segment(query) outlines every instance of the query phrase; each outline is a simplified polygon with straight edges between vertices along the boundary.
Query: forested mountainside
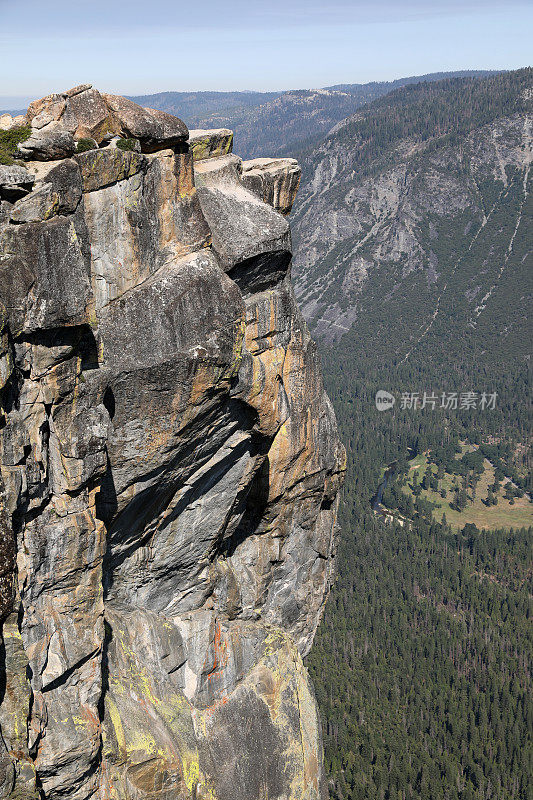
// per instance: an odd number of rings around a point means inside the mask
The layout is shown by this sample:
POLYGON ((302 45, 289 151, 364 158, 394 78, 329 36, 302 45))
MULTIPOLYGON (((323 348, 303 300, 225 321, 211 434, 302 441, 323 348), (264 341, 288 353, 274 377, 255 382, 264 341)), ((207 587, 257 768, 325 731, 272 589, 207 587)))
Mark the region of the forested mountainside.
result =
MULTIPOLYGON (((210 119, 211 115, 222 115, 242 114, 247 109, 253 108, 275 99, 280 96, 281 92, 265 92, 247 91, 225 92, 210 91, 196 92, 180 92, 168 91, 154 94, 134 96, 129 98, 141 105, 174 114, 187 121, 190 128, 198 127, 200 121, 210 119)), ((215 127, 208 125, 204 127, 215 127)))
MULTIPOLYGON (((387 465, 396 462, 409 478, 413 463, 439 463, 459 457, 464 448, 477 449, 491 462, 493 473, 527 489, 531 419, 528 406, 531 333, 527 315, 531 307, 531 69, 476 80, 462 79, 406 87, 378 100, 339 125, 320 145, 302 154, 304 173, 294 224, 296 244, 294 271, 300 303, 321 346, 325 378, 349 457, 338 556, 338 576, 308 662, 321 706, 331 800, 531 800, 532 771, 532 527, 513 528, 491 522, 488 498, 486 529, 442 517, 442 510, 415 490, 403 518, 387 522, 372 509, 372 500, 387 465), (390 392, 396 400, 394 407, 379 412, 374 401, 378 389, 390 392), (453 395, 475 397, 471 404, 441 402, 453 395), (496 395, 493 409, 480 401, 483 395, 496 395)), ((461 468, 458 487, 469 503, 476 486, 475 469, 466 460, 461 468)), ((495 479, 496 502, 500 516, 505 502, 495 479)))
MULTIPOLYGON (((271 156, 290 156, 308 140, 318 142, 337 123, 353 113, 359 107, 388 93, 399 87, 423 81, 430 82, 444 78, 446 73, 435 73, 431 75, 402 78, 389 82, 374 82, 366 84, 346 84, 314 90, 297 90, 274 93, 244 92, 200 92, 196 93, 168 92, 131 98, 140 104, 175 114, 185 120, 190 128, 208 128, 227 127, 234 131, 236 149, 243 158, 253 158, 267 154, 271 156)), ((477 76, 489 73, 477 72, 447 73, 456 76, 466 75, 477 76)))
MULTIPOLYGON (((294 267, 300 301, 313 329, 330 341, 366 321, 371 306, 374 322, 379 311, 395 319, 397 356, 404 357, 430 320, 443 290, 442 303, 448 298, 460 303, 468 328, 479 331, 491 317, 501 291, 505 291, 515 263, 527 266, 523 254, 531 149, 531 118, 526 111, 530 103, 531 69, 478 80, 460 79, 411 86, 388 95, 337 126, 319 147, 302 156, 304 171, 301 194, 295 213, 295 236, 299 245, 294 267), (416 304, 405 301, 416 291, 416 304), (500 270, 504 269, 506 280, 500 281, 500 270)), ((366 341, 372 349, 378 345, 374 324, 366 341)), ((439 307, 439 320, 448 318, 447 309, 439 307)), ((381 340, 381 347, 390 352, 390 341, 381 340)), ((507 340, 517 328, 511 325, 507 340)))

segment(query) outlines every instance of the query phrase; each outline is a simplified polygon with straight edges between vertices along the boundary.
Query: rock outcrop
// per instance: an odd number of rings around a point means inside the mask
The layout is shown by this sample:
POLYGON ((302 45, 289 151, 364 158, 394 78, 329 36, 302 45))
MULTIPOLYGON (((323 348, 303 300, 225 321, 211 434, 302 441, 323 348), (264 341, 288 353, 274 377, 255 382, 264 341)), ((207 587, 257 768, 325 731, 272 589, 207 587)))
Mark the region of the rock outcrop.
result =
POLYGON ((258 158, 242 162, 242 181, 246 188, 258 195, 264 202, 271 205, 284 215, 288 215, 292 209, 300 183, 301 170, 296 160, 291 158, 281 158, 275 159, 258 158))
POLYGON ((202 130, 189 130, 189 145, 192 152, 194 161, 198 161, 219 156, 226 155, 232 151, 233 141, 233 132, 227 129, 202 130))
POLYGON ((15 127, 23 125, 26 123, 26 117, 22 115, 17 115, 13 117, 11 114, 5 113, 0 115, 0 131, 6 131, 10 130, 15 127))
POLYGON ((27 114, 32 134, 18 147, 26 166, 5 167, 0 179, 0 615, 2 627, 0 710, 0 797, 83 800, 318 800, 328 795, 322 778, 320 728, 313 692, 302 661, 310 646, 332 578, 336 508, 345 463, 332 409, 323 389, 317 352, 296 306, 290 281, 291 237, 285 214, 294 199, 296 165, 273 175, 261 166, 260 191, 243 176, 243 163, 231 153, 230 131, 189 133, 181 120, 84 86, 32 103, 27 114), (81 139, 93 141, 92 149, 80 153, 81 139))

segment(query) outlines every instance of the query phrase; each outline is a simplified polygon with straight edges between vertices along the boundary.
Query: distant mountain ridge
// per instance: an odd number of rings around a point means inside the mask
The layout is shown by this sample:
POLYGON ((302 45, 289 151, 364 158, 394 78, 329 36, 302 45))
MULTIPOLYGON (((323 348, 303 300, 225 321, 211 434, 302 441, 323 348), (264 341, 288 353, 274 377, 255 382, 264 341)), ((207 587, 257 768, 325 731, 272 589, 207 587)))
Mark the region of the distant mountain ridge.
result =
POLYGON ((496 74, 500 71, 497 70, 464 70, 460 71, 453 71, 429 73, 423 75, 397 79, 387 82, 371 82, 364 84, 341 84, 325 87, 332 90, 347 91, 354 90, 358 87, 368 87, 375 86, 380 87, 385 85, 389 86, 391 90, 405 86, 422 82, 434 82, 452 78, 468 78, 485 77, 496 74))
POLYGON ((223 111, 229 113, 233 110, 240 111, 249 107, 254 107, 279 97, 282 92, 256 92, 252 91, 220 92, 210 91, 192 92, 177 92, 167 91, 149 95, 129 96, 133 101, 143 106, 165 111, 177 115, 189 124, 189 120, 195 121, 223 111))
MULTIPOLYGON (((292 156, 305 145, 310 146, 318 144, 334 125, 353 114, 358 108, 383 96, 400 87, 423 82, 432 82, 451 77, 482 77, 496 73, 489 71, 475 71, 441 72, 401 78, 388 82, 342 84, 316 89, 298 89, 275 92, 240 91, 230 92, 176 92, 168 91, 152 94, 129 96, 133 101, 143 106, 165 111, 183 119, 190 129, 228 127, 235 133, 235 150, 243 159, 261 156, 292 156)), ((0 112, 16 115, 25 113, 25 109, 6 108, 0 112)))
POLYGON ((402 78, 389 82, 373 82, 365 84, 346 84, 318 89, 298 89, 275 93, 245 92, 165 92, 157 94, 130 97, 141 105, 159 109, 176 115, 183 119, 190 128, 207 128, 228 127, 235 131, 235 151, 244 158, 253 158, 266 153, 270 156, 292 155, 306 143, 323 138, 334 125, 352 114, 363 105, 381 97, 400 87, 417 83, 438 81, 445 77, 477 77, 494 74, 486 71, 439 73, 402 78))

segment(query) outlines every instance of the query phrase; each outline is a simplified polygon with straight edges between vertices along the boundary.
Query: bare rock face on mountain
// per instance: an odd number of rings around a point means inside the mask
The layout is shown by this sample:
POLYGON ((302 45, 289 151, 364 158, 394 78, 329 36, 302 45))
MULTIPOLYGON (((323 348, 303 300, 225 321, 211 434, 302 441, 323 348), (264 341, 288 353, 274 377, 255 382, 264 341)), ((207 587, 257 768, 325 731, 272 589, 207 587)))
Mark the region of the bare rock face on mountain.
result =
POLYGON ((480 81, 469 79, 416 86, 389 96, 339 123, 319 145, 305 156, 306 181, 293 218, 296 248, 293 270, 296 294, 313 334, 327 345, 337 342, 347 333, 364 343, 375 359, 377 349, 402 360, 414 349, 448 337, 445 320, 453 315, 469 340, 471 330, 485 342, 482 349, 501 346, 505 340, 512 351, 527 349, 527 306, 530 254, 527 240, 532 163, 531 69, 526 69, 480 81), (504 297, 513 274, 513 292, 521 296, 516 318, 493 325, 498 308, 508 304, 504 297), (432 101, 436 116, 429 122, 426 118, 426 104, 432 101), (470 103, 465 100, 467 90, 474 96, 470 103), (401 126, 396 118, 404 113, 401 126))
POLYGON ((323 389, 316 348, 297 309, 290 280, 291 240, 287 220, 242 183, 242 161, 232 154, 230 132, 201 132, 202 145, 189 147, 187 129, 180 120, 85 86, 32 103, 28 113, 31 135, 19 148, 26 165, 3 175, 0 214, 0 616, 2 627, 0 711, 0 797, 100 800, 318 800, 327 796, 322 776, 320 728, 313 692, 302 661, 310 646, 332 578, 337 498, 345 464, 334 415, 323 389), (115 146, 118 136, 137 140, 130 152, 115 146), (78 152, 81 138, 92 139, 96 149, 78 152))

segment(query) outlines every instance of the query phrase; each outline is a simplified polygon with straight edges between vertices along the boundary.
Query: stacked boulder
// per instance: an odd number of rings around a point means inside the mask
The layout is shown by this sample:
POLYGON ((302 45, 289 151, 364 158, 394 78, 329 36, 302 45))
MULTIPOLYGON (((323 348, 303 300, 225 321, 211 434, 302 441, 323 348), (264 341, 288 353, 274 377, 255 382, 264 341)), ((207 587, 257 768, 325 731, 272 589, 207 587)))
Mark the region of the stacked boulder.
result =
POLYGON ((27 111, 26 120, 31 126, 31 136, 18 147, 22 157, 29 160, 52 160, 71 157, 76 152, 78 140, 91 140, 96 148, 105 145, 119 137, 136 139, 139 143, 141 151, 149 153, 164 147, 173 147, 186 141, 188 132, 183 122, 175 117, 160 111, 146 109, 125 98, 101 93, 87 83, 60 94, 53 94, 31 103, 27 111))

